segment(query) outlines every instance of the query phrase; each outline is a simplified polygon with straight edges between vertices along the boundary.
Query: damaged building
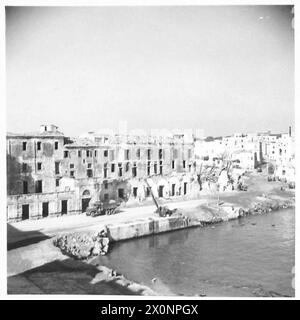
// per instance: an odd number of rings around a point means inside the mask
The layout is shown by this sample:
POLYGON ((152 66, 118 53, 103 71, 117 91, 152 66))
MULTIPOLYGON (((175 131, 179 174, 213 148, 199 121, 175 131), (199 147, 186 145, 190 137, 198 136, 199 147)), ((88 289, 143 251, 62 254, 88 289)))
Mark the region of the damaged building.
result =
POLYGON ((195 169, 193 141, 186 141, 184 135, 175 135, 171 137, 131 136, 123 136, 113 135, 105 137, 91 133, 84 138, 72 139, 68 138, 53 125, 43 125, 38 133, 17 134, 7 133, 7 221, 19 221, 29 219, 36 219, 67 214, 85 213, 90 201, 103 201, 116 200, 127 204, 141 203, 151 197, 150 188, 155 196, 160 198, 181 197, 188 197, 192 194, 195 169))

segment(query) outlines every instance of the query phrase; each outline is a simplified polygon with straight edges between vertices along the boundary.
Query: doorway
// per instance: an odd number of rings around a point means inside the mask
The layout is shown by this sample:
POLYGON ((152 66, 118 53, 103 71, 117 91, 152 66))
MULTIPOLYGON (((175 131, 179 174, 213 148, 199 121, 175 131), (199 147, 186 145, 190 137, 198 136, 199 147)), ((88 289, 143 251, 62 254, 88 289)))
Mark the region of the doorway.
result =
POLYGON ((26 205, 22 205, 22 220, 26 220, 29 219, 29 204, 24 204, 26 205))
POLYGON ((62 200, 61 203, 61 213, 62 215, 67 214, 67 210, 68 210, 67 204, 68 200, 62 200))
POLYGON ((172 189, 171 196, 175 196, 175 184, 172 184, 172 189))
POLYGON ((42 205, 42 216, 43 218, 48 217, 49 213, 49 203, 47 202, 43 202, 42 205))
POLYGON ((118 197, 122 199, 124 199, 124 190, 125 189, 121 188, 119 189, 118 190, 118 197))
POLYGON ((163 190, 164 186, 159 186, 158 195, 160 198, 163 197, 163 190))
POLYGON ((187 183, 185 181, 184 186, 184 195, 186 195, 187 191, 187 183))
POLYGON ((90 198, 83 198, 82 201, 82 213, 86 212, 87 207, 88 208, 90 200, 92 199, 90 198))
POLYGON ((137 197, 137 193, 138 189, 137 187, 133 187, 133 197, 136 198, 137 197))

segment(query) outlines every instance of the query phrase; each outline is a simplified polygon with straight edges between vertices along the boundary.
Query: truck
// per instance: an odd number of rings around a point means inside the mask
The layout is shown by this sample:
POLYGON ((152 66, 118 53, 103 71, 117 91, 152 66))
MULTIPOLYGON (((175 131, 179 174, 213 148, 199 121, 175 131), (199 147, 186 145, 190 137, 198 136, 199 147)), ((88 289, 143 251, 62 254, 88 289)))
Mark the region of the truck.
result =
POLYGON ((109 200, 111 201, 103 201, 105 202, 99 201, 95 201, 91 203, 90 204, 87 209, 86 211, 86 215, 94 217, 100 215, 111 215, 116 213, 116 209, 120 206, 120 203, 119 203, 114 200, 109 200))

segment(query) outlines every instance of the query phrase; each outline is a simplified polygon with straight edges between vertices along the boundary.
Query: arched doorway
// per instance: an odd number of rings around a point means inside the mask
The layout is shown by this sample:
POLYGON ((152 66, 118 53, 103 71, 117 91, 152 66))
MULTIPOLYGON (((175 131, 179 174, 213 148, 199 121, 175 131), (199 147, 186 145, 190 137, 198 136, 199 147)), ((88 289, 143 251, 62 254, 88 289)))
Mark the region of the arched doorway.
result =
POLYGON ((90 192, 89 190, 85 190, 82 194, 82 213, 86 212, 87 207, 88 208, 90 200, 91 200, 90 192))

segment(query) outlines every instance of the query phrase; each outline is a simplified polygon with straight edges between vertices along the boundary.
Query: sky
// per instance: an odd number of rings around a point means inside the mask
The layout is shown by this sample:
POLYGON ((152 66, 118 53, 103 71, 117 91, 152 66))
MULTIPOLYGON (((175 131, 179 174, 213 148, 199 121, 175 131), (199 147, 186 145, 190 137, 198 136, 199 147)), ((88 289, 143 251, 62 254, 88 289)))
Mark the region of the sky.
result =
POLYGON ((56 124, 64 134, 75 136, 88 131, 97 131, 106 128, 117 129, 120 121, 127 121, 128 129, 203 129, 206 135, 220 136, 240 132, 254 132, 268 130, 275 132, 287 132, 289 125, 294 125, 294 31, 292 25, 292 6, 194 6, 152 7, 6 7, 6 45, 7 131, 14 132, 38 131, 40 124, 56 124))

